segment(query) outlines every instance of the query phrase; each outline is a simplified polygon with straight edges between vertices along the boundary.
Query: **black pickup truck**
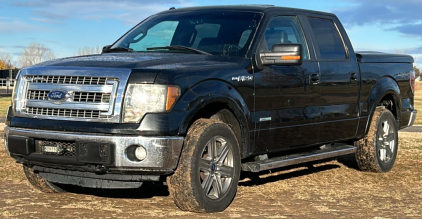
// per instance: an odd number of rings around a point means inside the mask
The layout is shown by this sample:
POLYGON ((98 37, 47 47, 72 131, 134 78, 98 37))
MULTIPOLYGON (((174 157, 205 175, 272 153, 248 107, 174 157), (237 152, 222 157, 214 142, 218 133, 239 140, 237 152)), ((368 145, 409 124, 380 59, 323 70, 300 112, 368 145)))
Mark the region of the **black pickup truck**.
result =
POLYGON ((336 16, 329 13, 270 6, 212 6, 168 10, 149 17, 132 29, 113 44, 104 48, 102 54, 59 59, 23 69, 19 73, 5 127, 6 151, 21 165, 30 183, 43 192, 63 192, 67 184, 96 188, 138 188, 145 182, 166 182, 171 195, 179 209, 199 212, 218 212, 228 207, 235 196, 241 171, 255 172, 355 153, 358 167, 364 171, 387 172, 394 166, 398 148, 398 130, 412 125, 415 119, 413 58, 409 56, 370 52, 355 52, 344 29, 336 16))

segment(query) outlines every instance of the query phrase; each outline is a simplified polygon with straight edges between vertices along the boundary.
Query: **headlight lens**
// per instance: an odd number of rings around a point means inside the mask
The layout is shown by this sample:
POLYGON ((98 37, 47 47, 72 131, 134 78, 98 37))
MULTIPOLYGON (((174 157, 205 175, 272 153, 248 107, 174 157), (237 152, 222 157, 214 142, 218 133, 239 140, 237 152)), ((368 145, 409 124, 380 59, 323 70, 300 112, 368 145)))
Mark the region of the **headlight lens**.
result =
POLYGON ((127 89, 124 102, 123 117, 123 123, 136 123, 147 113, 154 113, 165 112, 169 111, 172 107, 176 100, 179 95, 179 88, 176 86, 163 85, 149 84, 130 84, 127 89))
POLYGON ((19 79, 21 71, 19 69, 19 71, 16 76, 16 79, 14 83, 13 89, 11 102, 12 108, 15 106, 16 92, 18 88, 19 82, 18 84, 19 80, 19 79))

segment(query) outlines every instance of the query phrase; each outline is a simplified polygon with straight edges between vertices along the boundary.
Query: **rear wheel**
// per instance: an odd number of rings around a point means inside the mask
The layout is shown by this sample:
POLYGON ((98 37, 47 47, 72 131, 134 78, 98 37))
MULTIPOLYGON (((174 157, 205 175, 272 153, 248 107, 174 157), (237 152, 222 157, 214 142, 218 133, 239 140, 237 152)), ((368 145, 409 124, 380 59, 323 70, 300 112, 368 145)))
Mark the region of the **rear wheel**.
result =
POLYGON ((167 179, 169 190, 172 197, 175 203, 180 209, 195 212, 220 212, 227 208, 233 200, 236 193, 240 172, 240 156, 238 143, 232 129, 226 124, 216 120, 208 119, 200 119, 193 124, 188 132, 178 167, 174 174, 167 179))
POLYGON ((26 176, 31 185, 40 191, 47 193, 61 193, 66 192, 65 190, 61 188, 59 184, 56 184, 43 179, 38 173, 34 172, 32 168, 23 165, 23 169, 26 176))
POLYGON ((354 144, 357 146, 356 159, 357 163, 360 169, 364 171, 377 172, 387 172, 391 170, 395 162, 398 148, 398 132, 397 123, 392 113, 388 110, 384 108, 377 108, 374 113, 371 122, 368 134, 354 144))

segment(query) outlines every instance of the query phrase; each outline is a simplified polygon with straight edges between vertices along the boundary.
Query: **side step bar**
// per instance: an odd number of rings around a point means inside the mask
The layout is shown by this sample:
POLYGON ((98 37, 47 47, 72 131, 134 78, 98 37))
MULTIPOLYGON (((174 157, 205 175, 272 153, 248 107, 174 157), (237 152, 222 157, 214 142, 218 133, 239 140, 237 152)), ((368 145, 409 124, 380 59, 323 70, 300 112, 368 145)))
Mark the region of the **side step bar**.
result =
POLYGON ((248 162, 242 164, 242 170, 250 172, 258 172, 266 170, 288 166, 298 164, 335 157, 343 155, 352 154, 356 152, 356 147, 349 145, 343 145, 345 146, 340 146, 324 149, 316 150, 314 151, 295 154, 278 157, 260 161, 248 162))

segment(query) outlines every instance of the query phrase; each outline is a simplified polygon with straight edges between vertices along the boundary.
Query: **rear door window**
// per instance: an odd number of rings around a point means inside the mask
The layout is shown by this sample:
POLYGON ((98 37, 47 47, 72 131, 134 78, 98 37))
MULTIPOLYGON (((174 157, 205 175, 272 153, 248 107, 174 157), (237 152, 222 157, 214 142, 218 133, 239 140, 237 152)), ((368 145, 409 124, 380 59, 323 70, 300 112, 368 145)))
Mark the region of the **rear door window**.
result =
POLYGON ((316 39, 316 43, 319 48, 319 59, 336 60, 342 60, 347 59, 347 56, 343 40, 337 28, 332 20, 327 19, 315 18, 309 17, 308 19, 313 32, 316 39))

